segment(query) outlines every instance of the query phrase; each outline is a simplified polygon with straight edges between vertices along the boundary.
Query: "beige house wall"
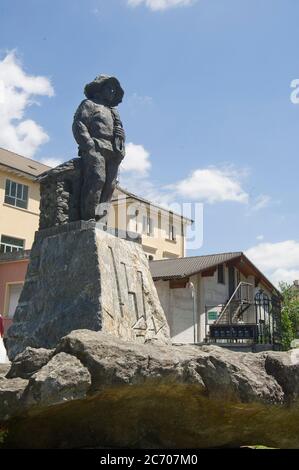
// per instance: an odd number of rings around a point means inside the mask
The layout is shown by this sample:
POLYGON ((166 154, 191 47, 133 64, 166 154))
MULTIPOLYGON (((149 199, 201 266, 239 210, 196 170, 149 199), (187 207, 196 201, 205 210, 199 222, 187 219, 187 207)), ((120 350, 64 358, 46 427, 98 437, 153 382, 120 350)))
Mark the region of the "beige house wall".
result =
POLYGON ((113 202, 113 209, 109 214, 108 225, 112 228, 116 227, 121 230, 127 230, 142 235, 142 245, 147 256, 151 256, 155 259, 167 259, 171 258, 184 257, 186 252, 185 237, 187 221, 179 216, 170 214, 167 210, 163 210, 153 207, 149 207, 149 205, 138 201, 133 201, 129 198, 120 197, 113 202), (150 235, 143 232, 143 217, 148 215, 152 220, 153 230, 150 235), (169 240, 169 223, 174 225, 176 233, 175 240, 169 240))
POLYGON ((21 177, 9 171, 0 170, 0 235, 6 235, 25 240, 25 249, 30 249, 34 239, 34 232, 38 229, 39 217, 39 201, 40 199, 39 184, 25 177, 21 177), (6 178, 29 187, 28 196, 28 209, 22 209, 4 203, 6 178))

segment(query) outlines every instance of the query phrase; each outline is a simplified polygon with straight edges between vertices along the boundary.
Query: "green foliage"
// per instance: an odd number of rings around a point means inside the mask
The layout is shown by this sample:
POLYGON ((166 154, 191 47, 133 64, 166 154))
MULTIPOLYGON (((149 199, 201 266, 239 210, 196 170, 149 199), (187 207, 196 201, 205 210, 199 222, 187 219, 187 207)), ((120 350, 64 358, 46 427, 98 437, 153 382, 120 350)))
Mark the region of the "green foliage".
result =
POLYGON ((284 350, 290 349, 290 342, 298 336, 299 328, 299 291, 291 285, 284 282, 281 282, 279 286, 283 296, 281 325, 282 327, 282 343, 284 350))
POLYGON ((1 427, 0 428, 0 449, 4 443, 7 436, 7 430, 1 427))
POLYGON ((284 350, 289 350, 291 342, 294 338, 294 334, 292 326, 292 323, 290 319, 287 311, 283 307, 281 319, 282 337, 282 345, 284 350))

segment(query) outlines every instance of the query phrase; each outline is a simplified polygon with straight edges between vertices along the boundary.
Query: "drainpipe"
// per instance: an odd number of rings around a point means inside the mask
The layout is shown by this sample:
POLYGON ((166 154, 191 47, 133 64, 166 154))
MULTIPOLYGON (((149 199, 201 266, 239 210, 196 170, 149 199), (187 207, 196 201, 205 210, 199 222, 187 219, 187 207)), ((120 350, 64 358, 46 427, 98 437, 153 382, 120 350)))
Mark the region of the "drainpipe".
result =
POLYGON ((188 282, 186 285, 187 288, 190 289, 191 289, 191 293, 193 301, 193 327, 194 345, 196 342, 196 322, 195 305, 195 290, 193 282, 189 281, 188 282))

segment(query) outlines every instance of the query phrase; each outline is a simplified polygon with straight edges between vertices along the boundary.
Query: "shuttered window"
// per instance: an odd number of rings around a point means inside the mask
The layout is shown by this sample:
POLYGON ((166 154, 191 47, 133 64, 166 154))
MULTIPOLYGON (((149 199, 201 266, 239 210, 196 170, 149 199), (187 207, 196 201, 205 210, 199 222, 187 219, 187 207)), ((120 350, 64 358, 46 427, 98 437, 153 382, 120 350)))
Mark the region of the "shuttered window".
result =
POLYGON ((8 179, 6 180, 5 193, 5 198, 4 202, 7 204, 17 207, 25 209, 27 209, 28 205, 28 187, 29 186, 18 183, 8 179))
POLYGON ((174 241, 176 241, 176 227, 172 224, 170 224, 169 227, 169 240, 174 241))
POLYGON ((224 267, 224 266, 225 265, 222 264, 218 265, 217 275, 218 279, 218 283, 221 284, 225 284, 224 267))
POLYGON ((2 235, 1 238, 0 249, 0 253, 7 253, 19 251, 24 249, 24 240, 4 235, 2 235))
POLYGON ((148 216, 143 216, 143 233, 149 236, 152 236, 153 234, 153 220, 148 216))

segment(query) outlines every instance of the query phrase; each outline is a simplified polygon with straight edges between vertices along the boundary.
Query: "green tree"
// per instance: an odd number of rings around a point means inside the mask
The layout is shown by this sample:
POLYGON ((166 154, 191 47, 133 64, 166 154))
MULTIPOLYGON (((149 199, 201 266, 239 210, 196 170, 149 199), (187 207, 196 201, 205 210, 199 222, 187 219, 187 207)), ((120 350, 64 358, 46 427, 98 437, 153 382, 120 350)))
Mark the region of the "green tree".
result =
POLYGON ((284 350, 289 350, 291 342, 294 338, 294 332, 293 334, 292 324, 287 312, 285 309, 282 309, 281 323, 282 333, 282 346, 284 350))
POLYGON ((291 285, 282 281, 279 286, 283 297, 282 306, 282 315, 281 319, 282 333, 282 345, 285 350, 289 349, 291 341, 298 336, 299 328, 299 294, 298 290, 291 285))

